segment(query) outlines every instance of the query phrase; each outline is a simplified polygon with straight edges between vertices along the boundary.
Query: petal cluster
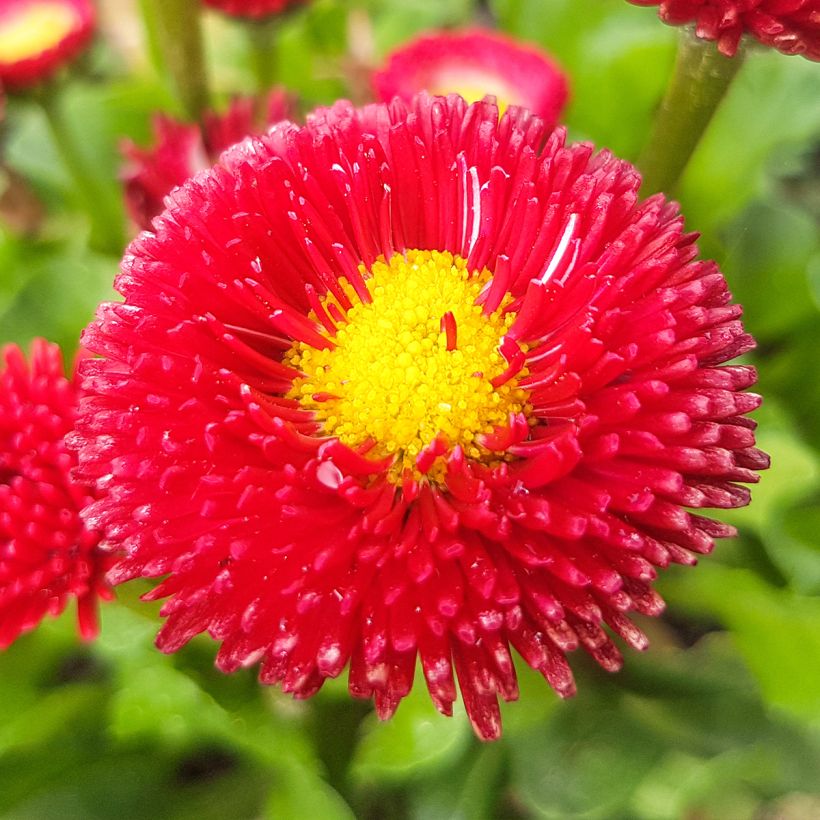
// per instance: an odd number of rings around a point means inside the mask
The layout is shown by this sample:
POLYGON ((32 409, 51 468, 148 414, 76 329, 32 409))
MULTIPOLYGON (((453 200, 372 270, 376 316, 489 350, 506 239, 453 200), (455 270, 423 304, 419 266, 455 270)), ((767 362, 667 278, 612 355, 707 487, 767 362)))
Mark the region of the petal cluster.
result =
POLYGON ((720 51, 731 58, 736 53, 741 37, 745 34, 749 34, 763 44, 790 55, 802 55, 811 60, 820 60, 820 5, 814 0, 629 0, 638 5, 659 7, 659 15, 664 22, 674 25, 694 23, 698 37, 716 42, 720 51))
POLYGON ((129 141, 123 143, 122 152, 126 160, 123 176, 125 200, 128 213, 140 229, 148 229, 153 218, 163 210, 165 196, 190 177, 213 164, 222 152, 248 135, 259 133, 266 127, 292 115, 293 105, 286 91, 276 88, 268 95, 265 113, 261 124, 255 114, 255 100, 250 97, 234 98, 225 114, 208 113, 201 125, 180 122, 164 115, 156 116, 153 123, 154 141, 150 147, 142 148, 129 141))
POLYGON ((302 4, 307 0, 204 0, 205 4, 231 16, 258 19, 282 13, 289 8, 302 4))
POLYGON ((547 53, 533 45, 522 43, 500 33, 477 29, 458 32, 427 33, 391 53, 384 68, 374 74, 373 81, 377 95, 383 102, 390 102, 396 95, 407 101, 421 91, 437 94, 457 93, 471 101, 480 100, 486 95, 494 95, 502 109, 508 105, 521 105, 543 119, 550 128, 556 124, 568 99, 568 80, 561 68, 547 53))
POLYGON ((110 590, 103 577, 113 558, 98 549, 100 533, 84 524, 79 513, 96 495, 90 487, 72 479, 71 472, 76 463, 76 455, 67 449, 64 438, 73 427, 80 390, 74 378, 65 377, 59 347, 39 339, 33 343, 30 364, 16 345, 4 350, 4 368, 0 375, 0 647, 6 647, 22 633, 34 628, 46 614, 59 615, 71 598, 77 597, 79 629, 83 638, 92 638, 97 632, 97 598, 110 598, 110 590))
POLYGON ((0 84, 11 90, 27 87, 47 79, 83 51, 93 36, 96 19, 94 7, 89 0, 5 0, 0 6, 0 84))
MULTIPOLYGON (((351 694, 374 699, 379 716, 389 717, 412 686, 417 660, 437 709, 450 715, 458 686, 475 731, 485 739, 500 735, 499 700, 518 697, 513 650, 565 698, 576 691, 566 654, 580 647, 608 671, 622 665, 616 638, 639 650, 648 642, 629 614, 658 615, 664 604, 651 585, 660 567, 693 563, 733 529, 704 516, 704 509, 742 506, 767 457, 754 447, 754 369, 725 363, 753 347, 716 263, 702 259, 675 206, 659 195, 639 200, 640 177, 631 165, 586 143, 572 145, 522 108, 510 107, 500 121, 495 104, 421 95, 412 101, 355 108, 345 101, 312 114, 303 128, 286 122, 227 151, 218 164, 171 193, 166 211, 128 249, 116 285, 124 301, 102 305, 83 339, 101 358, 84 362, 86 397, 75 437, 83 477, 109 491, 87 511, 88 525, 105 529, 109 545, 125 550, 110 579, 165 576, 148 597, 166 599, 158 646, 171 653, 203 631, 222 643, 216 663, 225 672, 260 662, 260 679, 306 698, 347 668, 351 694), (359 316, 390 292, 371 272, 388 264, 398 274, 443 260, 460 276, 479 275, 479 293, 467 319, 479 333, 483 316, 502 334, 491 388, 511 382, 525 394, 505 420, 456 445, 435 434, 407 469, 397 468, 390 441, 327 434, 334 420, 315 409, 335 396, 312 388, 301 398, 311 351, 339 349, 359 316)), ((426 366, 424 350, 467 356, 453 311, 426 318, 411 293, 389 317, 442 330, 396 356, 396 367, 416 374, 426 366)), ((445 382, 435 385, 432 420, 447 409, 445 382)), ((310 378, 334 379, 321 361, 311 365, 310 378)), ((457 405, 449 418, 463 427, 457 405)))

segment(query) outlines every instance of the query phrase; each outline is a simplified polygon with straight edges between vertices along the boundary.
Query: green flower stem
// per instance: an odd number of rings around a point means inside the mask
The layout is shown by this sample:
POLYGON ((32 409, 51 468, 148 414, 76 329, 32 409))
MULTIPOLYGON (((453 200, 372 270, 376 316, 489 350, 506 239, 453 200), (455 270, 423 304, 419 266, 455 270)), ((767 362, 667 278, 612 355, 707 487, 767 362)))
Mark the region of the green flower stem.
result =
POLYGON ((244 23, 248 34, 249 51, 251 62, 256 81, 257 92, 260 100, 266 97, 276 78, 278 69, 277 52, 277 44, 278 26, 275 17, 261 20, 249 20, 244 23))
POLYGON ((148 33, 156 39, 156 45, 161 54, 163 66, 170 76, 185 114, 192 121, 200 120, 202 113, 210 106, 204 56, 201 16, 201 0, 143 0, 143 12, 148 33))
POLYGON ((53 83, 32 97, 41 105, 54 143, 63 164, 71 179, 77 195, 89 217, 91 224, 90 245, 95 249, 118 256, 122 254, 125 242, 121 204, 114 194, 90 168, 88 163, 79 148, 64 110, 60 87, 53 83))
POLYGON ((707 127, 742 63, 743 55, 742 49, 732 58, 727 58, 718 51, 714 43, 696 38, 692 32, 684 31, 681 38, 672 77, 657 115, 651 135, 637 163, 644 180, 643 193, 673 190, 707 127))
POLYGON ((143 22, 146 47, 152 67, 160 74, 165 70, 165 63, 161 46, 159 28, 154 0, 139 0, 139 7, 143 22))

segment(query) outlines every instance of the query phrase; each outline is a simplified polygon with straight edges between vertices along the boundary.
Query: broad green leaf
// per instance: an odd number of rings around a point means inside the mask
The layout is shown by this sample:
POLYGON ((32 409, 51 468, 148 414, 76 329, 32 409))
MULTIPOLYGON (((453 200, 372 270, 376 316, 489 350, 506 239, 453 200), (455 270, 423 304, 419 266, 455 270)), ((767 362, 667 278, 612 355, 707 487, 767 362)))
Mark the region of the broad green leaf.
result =
POLYGON ((536 816, 548 818, 609 818, 617 816, 637 786, 657 762, 662 754, 662 744, 652 732, 626 715, 611 698, 603 698, 588 688, 581 691, 575 700, 561 705, 546 726, 533 727, 526 735, 519 736, 510 748, 513 767, 513 787, 517 795, 536 816))
POLYGON ((767 172, 777 173, 779 169, 769 165, 775 150, 816 140, 820 132, 820 107, 817 103, 817 76, 811 61, 788 59, 770 48, 751 51, 689 165, 682 181, 679 195, 690 224, 700 230, 712 230, 725 223, 756 195, 764 191, 767 172))
POLYGON ((805 320, 820 321, 820 312, 811 297, 807 271, 808 262, 820 249, 820 235, 815 222, 808 213, 779 198, 755 201, 727 228, 725 239, 727 254, 721 265, 730 283, 736 301, 743 305, 746 328, 761 342, 787 333, 805 320))
POLYGON ((569 125, 574 138, 591 139, 601 148, 606 147, 629 159, 634 159, 643 143, 655 108, 662 94, 674 54, 675 35, 671 29, 658 24, 653 13, 627 5, 621 0, 496 0, 492 3, 503 29, 526 41, 535 42, 557 58, 570 77, 571 101, 563 120, 569 125))
POLYGON ((281 767, 281 773, 277 778, 266 804, 264 816, 269 820, 284 820, 288 818, 322 818, 322 820, 354 820, 355 816, 352 810, 337 792, 313 772, 302 766, 289 764, 281 767))
POLYGON ((678 574, 674 583, 666 585, 666 595, 672 602, 694 612, 711 612, 718 616, 730 630, 733 638, 758 682, 767 702, 783 709, 800 719, 820 728, 820 599, 799 595, 789 590, 770 587, 748 570, 727 568, 713 562, 705 563, 697 571, 678 574))
POLYGON ((458 761, 455 765, 442 769, 437 775, 428 777, 417 787, 411 789, 412 813, 413 820, 494 820, 498 815, 498 804, 502 794, 507 754, 504 742, 483 744, 473 747, 470 754, 458 761))
POLYGON ((82 228, 79 240, 42 243, 27 243, 19 253, 7 257, 8 264, 0 272, 0 336, 3 341, 13 341, 25 345, 36 336, 43 336, 60 344, 69 363, 79 341, 80 332, 92 318, 99 301, 113 297, 112 283, 117 270, 117 262, 111 257, 93 253, 85 249, 82 228))
POLYGON ((464 749, 472 733, 465 715, 460 709, 451 719, 440 715, 433 706, 422 680, 417 680, 413 690, 401 703, 395 715, 388 721, 380 722, 374 713, 367 718, 362 727, 362 738, 352 762, 352 770, 355 777, 362 781, 399 781, 428 774, 452 762, 464 749))
POLYGON ((775 564, 798 592, 809 595, 820 595, 820 540, 817 535, 820 531, 820 505, 816 496, 804 503, 776 510, 764 524, 762 536, 769 555, 775 564))
POLYGON ((475 0, 449 0, 445 2, 438 0, 416 0, 412 3, 400 3, 383 0, 365 0, 364 6, 370 13, 373 25, 376 50, 378 54, 383 55, 390 49, 400 45, 427 29, 438 29, 466 24, 475 4, 475 0))

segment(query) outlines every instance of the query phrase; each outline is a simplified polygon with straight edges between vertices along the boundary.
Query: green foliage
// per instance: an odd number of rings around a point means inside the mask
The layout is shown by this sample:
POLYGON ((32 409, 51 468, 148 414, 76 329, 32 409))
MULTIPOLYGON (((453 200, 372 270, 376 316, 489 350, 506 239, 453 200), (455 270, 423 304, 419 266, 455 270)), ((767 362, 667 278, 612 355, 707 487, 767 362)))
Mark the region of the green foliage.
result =
MULTIPOLYGON (((820 210, 818 66, 761 50, 751 53, 676 191, 691 230, 702 231, 701 247, 721 264, 761 346, 749 358, 761 372, 760 446, 774 458, 749 508, 724 515, 741 533, 694 569, 670 570, 659 585, 671 608, 667 620, 642 625, 654 640, 646 655, 628 654, 623 673, 609 677, 576 657, 580 693, 573 702, 560 702, 539 675, 520 663, 521 702, 503 705, 505 739, 490 746, 476 742, 461 708, 448 720, 431 707, 421 676, 392 721, 381 723, 366 705, 350 700, 343 680, 331 682, 308 704, 259 687, 251 669, 227 677, 213 669, 214 642, 202 637, 171 658, 152 647, 159 620, 155 608, 138 602, 135 584, 121 589, 118 603, 105 607, 100 640, 79 647, 71 613, 45 624, 0 655, 0 818, 7 820, 129 820, 139 818, 365 818, 464 819, 592 818, 654 820, 820 816, 820 477, 820 380, 816 377, 820 334, 820 210)), ((349 31, 371 28, 375 60, 425 28, 492 20, 503 30, 550 49, 571 75, 570 134, 634 159, 640 151, 672 65, 677 32, 658 23, 655 11, 617 0, 357 0, 318 0, 284 18, 277 34, 276 76, 301 97, 303 109, 367 91, 350 71, 349 31)), ((91 227, 39 110, 31 101, 10 100, 4 125, 4 162, 24 179, 46 211, 30 234, 0 227, 0 340, 25 343, 40 335, 59 341, 69 356, 99 301, 110 298, 118 258, 93 246, 91 227)), ((65 113, 83 158, 116 219, 122 222, 117 144, 124 138, 146 143, 151 113, 179 110, 168 83, 147 57, 132 64, 111 44, 100 43, 84 75, 66 86, 65 113)), ((215 103, 254 88, 246 27, 209 12, 204 31, 215 103)))

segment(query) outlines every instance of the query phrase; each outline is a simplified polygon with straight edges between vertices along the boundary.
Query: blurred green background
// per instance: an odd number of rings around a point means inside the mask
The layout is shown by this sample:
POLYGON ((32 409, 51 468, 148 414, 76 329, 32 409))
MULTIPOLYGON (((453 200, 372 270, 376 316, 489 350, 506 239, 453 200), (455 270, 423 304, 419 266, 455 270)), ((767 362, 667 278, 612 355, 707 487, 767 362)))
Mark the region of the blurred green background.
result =
MULTIPOLYGON (((378 724, 368 704, 351 701, 343 681, 334 681, 310 702, 298 702, 257 684, 252 670, 228 677, 213 670, 214 644, 202 637, 170 658, 153 649, 157 610, 136 600, 143 589, 135 582, 120 589, 120 603, 104 606, 102 638, 89 646, 76 643, 72 611, 21 639, 0 657, 0 817, 18 820, 169 818, 581 818, 809 820, 820 816, 820 383, 817 377, 820 324, 820 65, 762 50, 752 51, 677 190, 690 228, 702 232, 702 252, 719 260, 760 346, 750 358, 760 369, 759 443, 774 463, 755 490, 752 506, 726 516, 742 533, 694 569, 670 569, 658 584, 670 607, 663 619, 640 623, 653 639, 647 654, 628 653, 623 673, 609 677, 579 656, 572 659, 580 691, 572 702, 559 702, 542 679, 521 664, 521 702, 504 706, 505 738, 489 746, 475 741, 463 712, 448 720, 437 715, 420 683, 390 723, 378 724)), ((363 97, 362 68, 424 28, 483 22, 545 46, 571 75, 573 99, 566 118, 572 134, 635 160, 672 65, 677 32, 658 23, 654 12, 616 0, 318 0, 281 22, 278 79, 298 94, 305 109, 344 96, 363 97)), ((99 300, 109 297, 118 259, 89 249, 89 232, 36 105, 13 98, 4 121, 5 174, 0 216, 0 340, 24 343, 41 334, 72 350, 99 300)), ((145 47, 137 0, 102 0, 103 32, 67 91, 68 119, 110 200, 120 203, 118 142, 125 136, 146 144, 153 111, 179 113, 167 79, 145 47)), ((245 39, 239 25, 208 13, 205 30, 211 78, 218 100, 254 88, 245 39)))

